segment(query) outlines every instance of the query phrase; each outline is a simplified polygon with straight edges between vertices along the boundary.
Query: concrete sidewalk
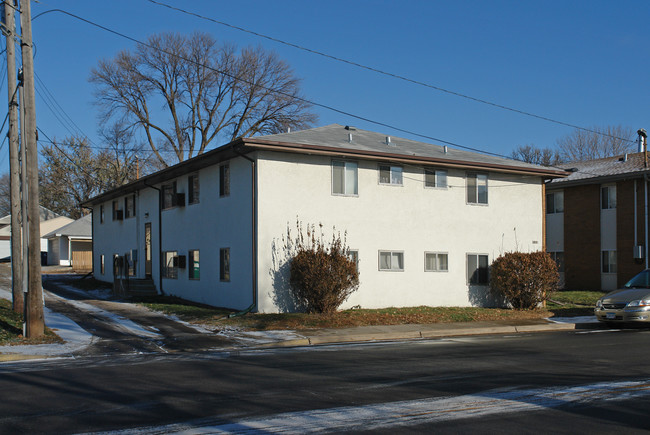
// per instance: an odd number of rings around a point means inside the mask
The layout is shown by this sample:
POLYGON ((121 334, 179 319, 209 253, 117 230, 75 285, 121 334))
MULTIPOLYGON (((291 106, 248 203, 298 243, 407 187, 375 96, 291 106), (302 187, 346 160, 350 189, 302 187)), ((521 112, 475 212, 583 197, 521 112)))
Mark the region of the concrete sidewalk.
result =
POLYGON ((295 331, 304 338, 284 341, 266 345, 266 347, 279 346, 301 346, 327 344, 358 342, 433 339, 457 336, 505 334, 557 331, 565 331, 579 329, 593 329, 598 327, 597 323, 588 322, 585 318, 575 318, 582 323, 571 322, 568 317, 561 322, 556 322, 543 319, 511 321, 467 322, 445 323, 368 326, 335 329, 335 328, 295 331))

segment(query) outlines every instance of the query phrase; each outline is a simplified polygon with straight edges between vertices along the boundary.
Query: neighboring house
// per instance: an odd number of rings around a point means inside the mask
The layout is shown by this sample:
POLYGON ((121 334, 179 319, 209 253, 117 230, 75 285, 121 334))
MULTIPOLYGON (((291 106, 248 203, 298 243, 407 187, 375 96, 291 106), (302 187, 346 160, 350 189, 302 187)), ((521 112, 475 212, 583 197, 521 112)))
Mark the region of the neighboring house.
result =
POLYGON ((47 239, 48 249, 47 265, 58 265, 71 266, 76 271, 90 271, 92 268, 92 215, 87 215, 42 236, 42 238, 47 239))
POLYGON ((648 176, 650 172, 645 162, 644 152, 615 157, 567 164, 573 171, 567 178, 551 180, 546 187, 547 250, 559 264, 565 287, 571 289, 597 289, 610 290, 620 287, 637 273, 648 267, 648 176))
POLYGON ((507 250, 535 251, 544 249, 544 179, 565 176, 565 172, 519 162, 385 135, 335 124, 303 131, 240 139, 106 193, 84 203, 93 209, 94 276, 100 280, 113 281, 115 272, 141 279, 151 277, 160 292, 215 306, 271 312, 295 310, 288 288, 288 258, 282 244, 288 228, 296 235, 296 221, 323 226, 326 241, 331 239, 333 226, 345 234, 360 272, 360 287, 342 307, 437 306, 493 305, 488 288, 488 265, 507 250))
MULTIPOLYGON (((40 206, 39 211, 41 241, 41 251, 42 255, 48 251, 47 240, 43 235, 50 232, 55 229, 74 221, 67 217, 61 216, 42 206, 40 206)), ((8 260, 11 256, 11 228, 10 223, 11 215, 8 215, 0 219, 0 260, 8 260)))

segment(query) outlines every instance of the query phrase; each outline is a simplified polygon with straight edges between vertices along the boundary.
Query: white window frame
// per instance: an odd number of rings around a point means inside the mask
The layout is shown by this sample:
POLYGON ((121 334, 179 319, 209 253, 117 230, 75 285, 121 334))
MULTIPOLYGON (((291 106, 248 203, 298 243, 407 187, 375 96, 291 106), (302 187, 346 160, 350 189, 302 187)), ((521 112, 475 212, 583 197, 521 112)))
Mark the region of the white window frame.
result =
POLYGON ((618 267, 617 266, 617 250, 601 250, 601 272, 604 274, 611 274, 616 275, 618 267))
POLYGON ((219 278, 221 282, 231 282, 231 262, 230 247, 225 247, 220 249, 219 254, 219 278))
POLYGON ((389 186, 403 186, 403 178, 404 174, 403 167, 398 165, 386 164, 378 164, 378 181, 380 185, 389 186), (389 182, 382 182, 381 177, 382 168, 388 168, 389 182), (398 172, 399 169, 399 183, 393 181, 394 173, 398 172))
POLYGON ((424 187, 430 189, 439 189, 444 190, 448 189, 448 171, 443 169, 435 169, 437 168, 428 169, 424 168, 424 187), (427 180, 427 175, 433 175, 433 184, 429 184, 427 180), (439 182, 439 177, 444 179, 444 184, 439 182))
POLYGON ((198 173, 188 174, 188 193, 187 197, 188 205, 196 204, 200 202, 200 182, 198 173))
POLYGON ((559 273, 563 273, 565 269, 564 256, 564 251, 550 251, 548 253, 555 262, 557 266, 558 270, 559 273), (561 259, 558 260, 558 255, 561 255, 561 259))
POLYGON ((546 192, 546 214, 555 214, 564 213, 564 191, 556 191, 552 192, 546 192), (553 205, 549 211, 550 204, 549 199, 550 197, 553 198, 553 205), (558 196, 560 199, 558 202, 558 196))
POLYGON ((187 261, 188 263, 188 279, 192 281, 196 281, 200 280, 200 250, 198 249, 192 249, 188 251, 187 261), (194 265, 194 253, 196 253, 199 258, 199 261, 195 262, 198 264, 198 271, 199 277, 193 277, 194 265))
POLYGON ((353 261, 354 261, 357 268, 357 273, 359 270, 359 250, 357 249, 349 249, 348 252, 348 257, 353 261))
POLYGON ((449 272, 449 259, 448 252, 430 251, 424 252, 424 272, 449 272), (427 269, 427 256, 431 255, 435 255, 434 265, 435 269, 427 269), (439 269, 438 266, 439 262, 438 257, 440 256, 445 256, 446 258, 445 263, 447 267, 446 269, 439 269))
POLYGON ((178 258, 178 251, 163 251, 164 266, 163 267, 163 279, 178 279, 178 267, 174 265, 174 258, 178 258), (167 255, 171 253, 171 256, 167 255))
POLYGON ((219 197, 229 197, 231 189, 231 181, 230 166, 228 162, 219 166, 219 197))
POLYGON ((617 203, 617 199, 616 184, 612 184, 608 185, 601 185, 601 209, 605 210, 616 209, 617 203), (607 194, 604 194, 606 190, 607 194))
POLYGON ((485 206, 489 205, 489 177, 487 173, 481 172, 466 172, 466 198, 467 204, 472 205, 485 206), (485 202, 479 202, 480 197, 479 188, 479 177, 484 178, 485 188, 485 202), (475 186, 476 192, 472 201, 469 196, 470 183, 470 179, 475 179, 475 186))
MULTIPOLYGON (((399 272, 403 272, 405 267, 404 256, 404 251, 383 250, 379 250, 378 255, 378 267, 379 271, 399 272), (382 254, 389 254, 390 263, 390 268, 382 269, 382 265, 381 260, 382 254), (396 267, 395 269, 393 266, 393 256, 401 256, 402 268, 396 267)), ((398 264, 399 267, 399 261, 398 264)))
POLYGON ((346 160, 333 159, 331 163, 331 179, 332 177, 331 189, 332 195, 339 196, 349 196, 358 197, 358 189, 359 185, 358 178, 358 162, 346 160), (334 184, 335 178, 334 169, 336 165, 343 163, 343 183, 342 181, 343 192, 335 192, 334 188, 334 184), (347 180, 348 170, 353 170, 356 184, 354 187, 356 188, 356 191, 348 192, 347 180), (354 168, 351 166, 354 165, 354 168))
POLYGON ((471 252, 466 254, 466 269, 465 267, 466 275, 466 280, 468 285, 480 285, 482 286, 489 285, 489 254, 485 253, 475 253, 471 252), (469 274, 469 256, 475 256, 477 261, 476 260, 477 269, 474 270, 480 270, 480 257, 485 256, 487 261, 487 273, 486 282, 479 282, 475 283, 471 282, 469 274))

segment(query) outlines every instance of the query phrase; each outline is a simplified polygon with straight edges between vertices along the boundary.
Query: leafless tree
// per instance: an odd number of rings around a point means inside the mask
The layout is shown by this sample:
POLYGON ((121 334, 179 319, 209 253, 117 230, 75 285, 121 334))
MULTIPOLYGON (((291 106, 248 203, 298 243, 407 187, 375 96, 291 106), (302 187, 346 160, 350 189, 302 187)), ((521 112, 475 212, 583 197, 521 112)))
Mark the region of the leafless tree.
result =
POLYGON ((309 111, 310 105, 301 98, 299 82, 289 66, 275 55, 260 48, 245 48, 239 51, 232 45, 220 44, 209 34, 196 32, 190 35, 163 33, 150 36, 145 45, 138 45, 133 51, 123 50, 112 59, 101 60, 91 72, 90 80, 96 87, 97 103, 101 106, 104 119, 115 118, 126 122, 142 132, 157 159, 165 166, 202 153, 213 140, 230 140, 243 136, 278 133, 289 127, 298 129, 310 126, 317 118, 309 111), (163 153, 166 148, 174 153, 171 159, 163 153))
POLYGON ((70 138, 41 147, 40 184, 40 197, 41 205, 57 213, 76 219, 88 212, 80 208, 80 203, 105 191, 137 179, 136 168, 138 160, 143 162, 143 171, 147 170, 147 159, 138 154, 138 148, 129 143, 129 131, 120 130, 119 126, 113 126, 103 132, 107 144, 98 149, 93 147, 84 139, 70 138))
POLYGON ((560 156, 558 151, 551 148, 539 148, 533 145, 525 145, 523 146, 519 146, 512 152, 511 156, 513 159, 529 163, 546 166, 551 166, 559 164, 561 161, 560 156))
POLYGON ((635 135, 635 131, 629 127, 625 127, 620 126, 593 127, 588 131, 577 129, 565 136, 557 140, 557 144, 562 161, 567 162, 597 159, 615 156, 634 151, 636 146, 634 142, 635 135))

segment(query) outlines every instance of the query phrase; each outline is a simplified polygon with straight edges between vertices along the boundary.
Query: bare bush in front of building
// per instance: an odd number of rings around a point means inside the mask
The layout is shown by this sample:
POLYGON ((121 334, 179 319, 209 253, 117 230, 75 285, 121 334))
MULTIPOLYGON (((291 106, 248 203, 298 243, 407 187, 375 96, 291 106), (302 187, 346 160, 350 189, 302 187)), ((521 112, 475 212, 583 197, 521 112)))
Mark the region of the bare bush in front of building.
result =
POLYGON ((293 254, 290 265, 290 284, 293 295, 302 306, 310 313, 329 313, 336 312, 338 308, 359 286, 359 276, 355 259, 350 258, 345 236, 342 240, 340 233, 335 233, 329 243, 325 242, 322 232, 322 225, 318 225, 321 230, 317 236, 315 225, 307 226, 305 234, 299 222, 297 238, 293 239, 288 231, 287 240, 292 242, 293 254))
POLYGON ((492 263, 490 273, 490 287, 493 294, 498 297, 503 298, 515 309, 533 309, 537 307, 546 299, 547 295, 557 289, 559 278, 556 262, 550 257, 548 253, 539 251, 530 253, 516 252, 507 253, 499 257, 492 263))

